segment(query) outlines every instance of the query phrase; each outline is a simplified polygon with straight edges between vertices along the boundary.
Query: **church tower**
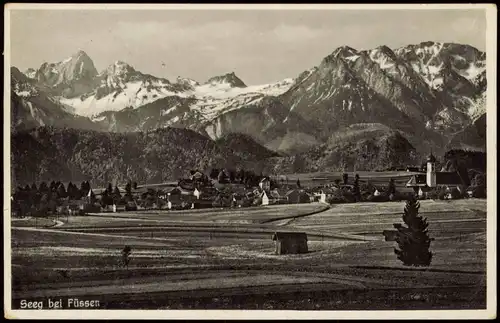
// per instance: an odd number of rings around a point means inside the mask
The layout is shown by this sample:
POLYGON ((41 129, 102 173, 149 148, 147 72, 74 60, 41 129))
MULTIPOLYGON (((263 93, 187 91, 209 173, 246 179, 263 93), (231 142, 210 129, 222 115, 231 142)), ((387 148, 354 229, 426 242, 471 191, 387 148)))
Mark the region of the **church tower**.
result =
POLYGON ((436 159, 432 153, 427 157, 427 166, 426 183, 428 187, 436 187, 436 159))

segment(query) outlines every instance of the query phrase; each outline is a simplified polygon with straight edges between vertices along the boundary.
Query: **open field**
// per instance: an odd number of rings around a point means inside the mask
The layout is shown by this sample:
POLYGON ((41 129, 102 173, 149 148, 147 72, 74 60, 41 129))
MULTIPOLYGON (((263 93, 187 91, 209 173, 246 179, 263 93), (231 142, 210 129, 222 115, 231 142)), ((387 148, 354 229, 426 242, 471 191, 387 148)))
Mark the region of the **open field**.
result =
POLYGON ((162 210, 140 211, 135 211, 119 213, 96 213, 89 216, 75 217, 71 219, 71 226, 89 226, 123 223, 134 225, 134 220, 137 225, 137 220, 146 224, 160 225, 163 223, 215 223, 242 224, 263 223, 284 218, 289 218, 298 217, 317 212, 323 211, 327 208, 324 204, 316 203, 307 203, 305 204, 294 204, 278 205, 260 206, 244 208, 220 208, 198 209, 180 211, 162 210))
POLYGON ((423 309, 456 308, 484 308, 486 277, 486 200, 471 199, 451 201, 421 201, 420 213, 429 219, 429 235, 435 239, 431 245, 434 260, 429 268, 409 268, 401 265, 393 252, 396 243, 383 241, 382 230, 392 230, 392 223, 402 223, 403 202, 339 204, 326 209, 320 204, 289 205, 230 210, 191 210, 159 213, 151 212, 130 212, 69 218, 69 222, 57 227, 39 228, 19 225, 22 221, 12 221, 12 253, 13 307, 23 298, 37 299, 75 297, 82 299, 100 299, 101 308, 132 308, 132 304, 146 308, 340 309, 393 309, 406 307, 423 309), (277 230, 308 232, 309 254, 275 256, 271 233, 277 230), (120 252, 124 245, 132 246, 131 261, 128 269, 119 266, 120 252))
MULTIPOLYGON (((394 179, 397 189, 401 191, 405 191, 408 189, 404 186, 412 176, 420 173, 401 171, 371 172, 366 171, 359 171, 355 172, 346 172, 348 175, 348 182, 352 184, 357 173, 360 177, 360 184, 369 181, 376 186, 387 186, 391 178, 394 179)), ((283 178, 283 179, 287 178, 289 183, 295 183, 298 178, 303 186, 312 187, 321 185, 334 183, 338 178, 342 183, 342 178, 343 172, 317 172, 313 173, 281 174, 274 176, 279 179, 283 178)))

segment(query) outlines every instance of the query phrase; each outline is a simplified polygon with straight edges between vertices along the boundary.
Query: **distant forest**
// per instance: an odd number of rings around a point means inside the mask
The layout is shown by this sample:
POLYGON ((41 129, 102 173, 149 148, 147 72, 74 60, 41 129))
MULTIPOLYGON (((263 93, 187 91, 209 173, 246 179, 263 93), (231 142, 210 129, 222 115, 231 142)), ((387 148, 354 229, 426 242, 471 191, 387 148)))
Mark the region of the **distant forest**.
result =
MULTIPOLYGON (((246 169, 258 174, 272 175, 314 171, 332 171, 339 167, 338 160, 353 161, 364 159, 357 156, 362 153, 357 149, 347 152, 341 150, 341 160, 330 154, 319 159, 315 154, 305 154, 294 156, 279 156, 247 137, 237 134, 215 141, 191 130, 175 128, 164 128, 146 132, 116 133, 101 132, 66 128, 39 127, 31 130, 12 133, 11 144, 11 172, 14 186, 53 181, 72 182, 90 181, 94 187, 102 187, 111 182, 120 184, 135 181, 142 184, 167 182, 189 176, 189 170, 198 169, 208 173, 211 169, 246 169), (344 158, 345 153, 349 155, 349 159, 344 158)), ((444 156, 442 167, 450 171, 461 169, 467 171, 472 169, 481 172, 486 172, 486 154, 482 152, 455 150, 448 151, 444 156)), ((403 157, 408 155, 407 150, 413 147, 407 145, 385 145, 383 150, 378 146, 374 146, 372 156, 363 164, 372 165, 374 169, 382 170, 395 165, 405 166, 403 157), (396 149, 392 146, 401 146, 405 149, 396 149)), ((347 169, 353 166, 346 163, 347 169)))

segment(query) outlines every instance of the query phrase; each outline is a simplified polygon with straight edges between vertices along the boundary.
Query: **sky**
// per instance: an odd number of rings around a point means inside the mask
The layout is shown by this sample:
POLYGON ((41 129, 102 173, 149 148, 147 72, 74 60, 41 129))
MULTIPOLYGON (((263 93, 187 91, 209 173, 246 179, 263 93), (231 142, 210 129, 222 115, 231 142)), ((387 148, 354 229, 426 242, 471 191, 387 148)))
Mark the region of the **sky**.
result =
POLYGON ((345 45, 361 50, 385 45, 392 48, 429 41, 462 43, 471 45, 482 51, 486 51, 486 18, 484 9, 451 10, 447 9, 419 10, 152 10, 18 10, 11 10, 11 65, 17 67, 22 71, 30 67, 37 68, 44 62, 58 62, 81 50, 85 51, 92 59, 98 71, 104 70, 107 66, 118 60, 125 61, 141 72, 174 80, 178 76, 192 78, 202 83, 212 76, 233 72, 248 85, 268 83, 299 75, 303 71, 318 65, 324 57, 330 54, 338 47, 345 45))

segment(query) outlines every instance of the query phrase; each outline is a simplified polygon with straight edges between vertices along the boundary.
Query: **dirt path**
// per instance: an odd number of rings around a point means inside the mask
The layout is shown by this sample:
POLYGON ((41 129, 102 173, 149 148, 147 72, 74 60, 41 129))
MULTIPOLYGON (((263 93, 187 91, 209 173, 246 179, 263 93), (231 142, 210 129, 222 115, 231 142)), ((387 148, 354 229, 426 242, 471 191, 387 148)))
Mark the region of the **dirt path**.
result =
POLYGON ((365 288, 365 285, 360 282, 340 277, 329 277, 325 275, 318 276, 312 275, 304 275, 300 273, 295 273, 291 274, 285 273, 262 273, 250 274, 247 272, 235 272, 231 273, 219 272, 217 276, 200 274, 194 275, 160 276, 144 278, 107 281, 102 282, 94 281, 92 286, 70 286, 58 288, 40 289, 24 292, 17 292, 14 298, 28 298, 49 297, 53 295, 58 295, 58 297, 70 297, 112 294, 110 295, 126 294, 184 291, 203 289, 240 288, 260 286, 275 286, 298 285, 316 283, 326 283, 338 285, 338 288, 365 288))

